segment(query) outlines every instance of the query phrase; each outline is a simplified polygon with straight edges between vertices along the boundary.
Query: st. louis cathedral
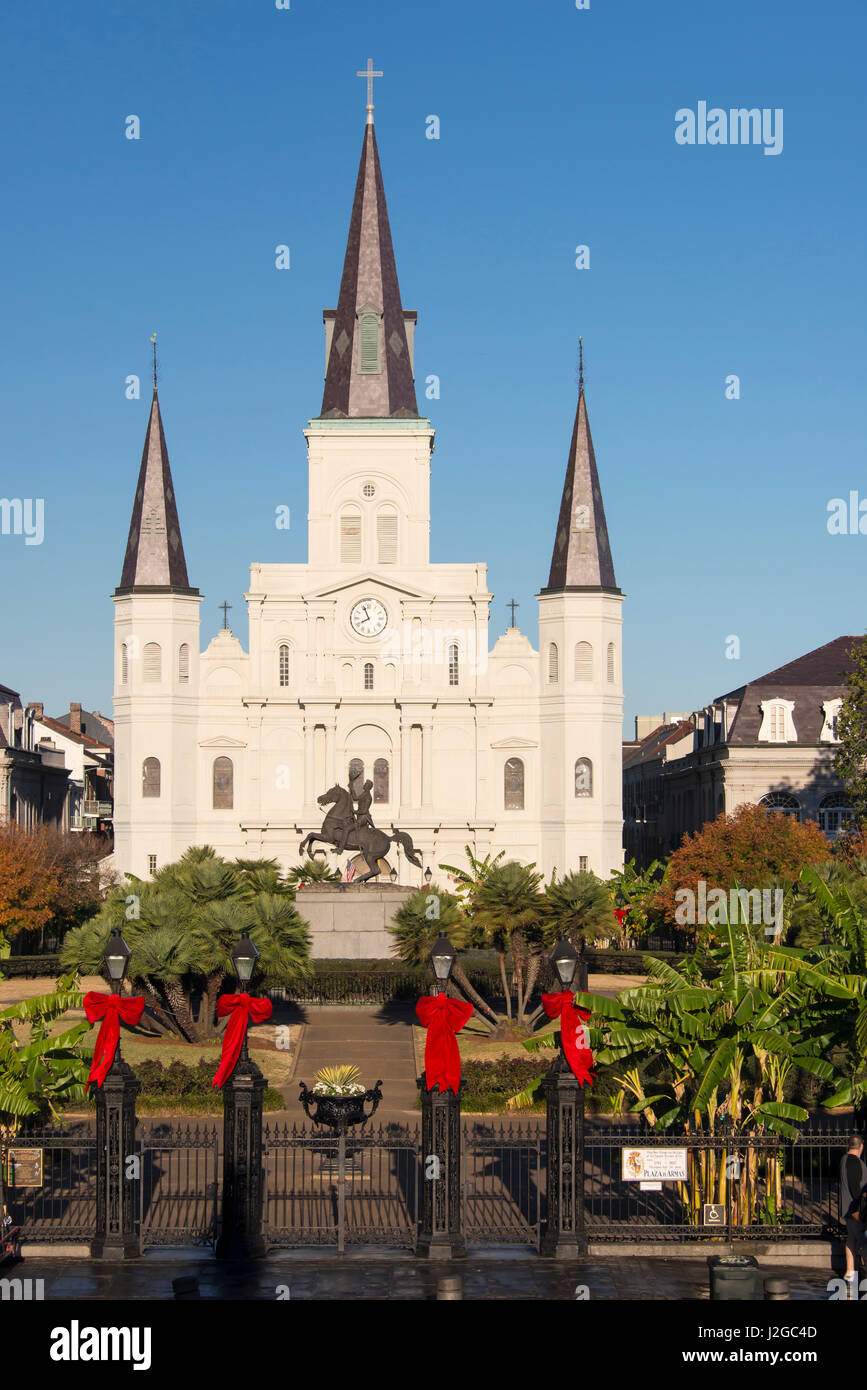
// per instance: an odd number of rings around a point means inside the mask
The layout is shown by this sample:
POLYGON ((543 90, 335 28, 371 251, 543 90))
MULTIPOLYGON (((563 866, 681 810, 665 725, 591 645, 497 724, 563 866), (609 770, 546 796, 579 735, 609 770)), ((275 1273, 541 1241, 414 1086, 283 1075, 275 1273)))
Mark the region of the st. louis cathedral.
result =
POLYGON ((463 861, 464 846, 536 864, 547 874, 588 867, 602 877, 621 864, 622 616, 582 381, 547 581, 538 596, 540 650, 514 625, 488 649, 490 593, 485 563, 443 564, 430 561, 430 479, 435 430, 419 412, 414 381, 415 313, 402 305, 370 102, 336 309, 324 311, 326 370, 321 410, 307 425, 309 498, 307 563, 253 564, 247 596, 248 648, 227 627, 200 651, 198 589, 190 584, 158 396, 154 390, 120 583, 115 592, 115 866, 144 877, 194 844, 208 843, 224 856, 275 857, 286 868, 297 862, 300 841, 322 824, 321 792, 371 782, 369 816, 376 827, 410 834, 423 868, 391 856, 403 883, 421 883, 424 869, 463 861))

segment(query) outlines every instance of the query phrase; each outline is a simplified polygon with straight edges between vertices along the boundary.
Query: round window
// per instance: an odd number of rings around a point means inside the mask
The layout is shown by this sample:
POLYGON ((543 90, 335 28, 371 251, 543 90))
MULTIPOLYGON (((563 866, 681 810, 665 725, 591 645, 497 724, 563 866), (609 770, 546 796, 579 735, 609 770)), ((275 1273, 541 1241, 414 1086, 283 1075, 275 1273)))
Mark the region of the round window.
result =
POLYGON ((367 482, 363 485, 362 492, 364 497, 371 498, 375 495, 376 491, 375 485, 371 482, 367 482))

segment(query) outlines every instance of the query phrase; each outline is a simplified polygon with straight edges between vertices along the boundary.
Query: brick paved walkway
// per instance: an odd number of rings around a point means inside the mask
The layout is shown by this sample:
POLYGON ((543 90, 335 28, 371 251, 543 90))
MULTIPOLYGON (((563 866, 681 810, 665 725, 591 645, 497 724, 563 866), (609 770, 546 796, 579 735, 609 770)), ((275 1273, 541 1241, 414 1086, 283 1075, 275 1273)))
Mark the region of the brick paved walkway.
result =
MULTIPOLYGON (((352 1064, 359 1067, 362 1082, 369 1088, 382 1079, 383 1100, 378 1109, 376 1120, 420 1120, 420 1112, 415 1103, 417 1092, 411 1027, 415 1018, 413 1005, 391 1004, 366 1008, 311 1007, 304 1010, 307 1024, 295 1065, 294 1083, 302 1081, 311 1087, 318 1069, 326 1065, 352 1064)), ((290 1111, 297 1102, 298 1086, 294 1084, 288 1096, 290 1111)))

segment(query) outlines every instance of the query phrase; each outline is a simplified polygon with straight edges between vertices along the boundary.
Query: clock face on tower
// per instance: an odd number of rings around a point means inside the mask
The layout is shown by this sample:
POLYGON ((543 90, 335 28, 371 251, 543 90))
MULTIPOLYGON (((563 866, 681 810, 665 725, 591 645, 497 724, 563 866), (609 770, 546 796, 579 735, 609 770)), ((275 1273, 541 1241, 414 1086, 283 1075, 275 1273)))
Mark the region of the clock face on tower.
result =
POLYGON ((358 601, 353 607, 350 614, 350 622, 353 629, 357 634, 369 637, 378 636, 386 626, 388 619, 387 611, 379 600, 372 598, 358 601))

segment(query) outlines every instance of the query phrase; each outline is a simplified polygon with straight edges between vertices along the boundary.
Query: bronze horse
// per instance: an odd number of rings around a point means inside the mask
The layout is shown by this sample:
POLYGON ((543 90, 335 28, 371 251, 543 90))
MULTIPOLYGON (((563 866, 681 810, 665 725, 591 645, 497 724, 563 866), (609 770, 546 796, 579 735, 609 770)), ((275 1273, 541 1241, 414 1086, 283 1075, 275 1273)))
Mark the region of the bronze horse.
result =
POLYGON ((422 861, 418 858, 411 837, 405 832, 398 830, 390 835, 373 827, 356 828, 351 793, 336 784, 317 798, 319 806, 330 806, 319 831, 309 833, 299 845, 299 855, 309 854, 309 847, 318 841, 333 846, 336 853, 341 847, 360 852, 371 867, 369 872, 354 881, 361 882, 377 876, 380 871, 380 863, 392 843, 400 843, 408 860, 417 867, 422 867, 422 861))

